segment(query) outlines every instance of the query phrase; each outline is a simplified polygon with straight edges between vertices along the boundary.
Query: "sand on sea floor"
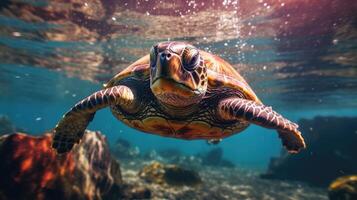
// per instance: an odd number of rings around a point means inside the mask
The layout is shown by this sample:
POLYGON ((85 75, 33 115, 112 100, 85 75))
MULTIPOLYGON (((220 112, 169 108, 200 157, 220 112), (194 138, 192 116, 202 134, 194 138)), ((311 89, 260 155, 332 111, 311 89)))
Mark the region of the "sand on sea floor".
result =
POLYGON ((328 200, 327 189, 323 188, 318 188, 309 186, 303 183, 287 181, 271 180, 266 180, 259 178, 259 173, 257 172, 244 170, 236 168, 210 167, 202 166, 198 172, 204 182, 200 185, 195 187, 187 186, 176 186, 162 185, 146 182, 139 177, 138 172, 144 167, 142 166, 150 164, 153 160, 134 160, 136 161, 121 162, 123 180, 128 183, 146 187, 151 190, 152 199, 235 199, 255 199, 259 200, 266 199, 285 199, 298 200, 302 199, 311 200, 328 200))

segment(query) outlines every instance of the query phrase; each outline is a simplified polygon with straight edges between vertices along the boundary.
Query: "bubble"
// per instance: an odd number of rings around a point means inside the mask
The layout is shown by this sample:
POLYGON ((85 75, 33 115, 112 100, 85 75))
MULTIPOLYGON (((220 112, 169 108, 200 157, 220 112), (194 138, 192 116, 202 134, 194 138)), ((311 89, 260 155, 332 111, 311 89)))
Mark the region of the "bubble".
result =
POLYGON ((14 32, 11 34, 15 37, 20 37, 21 35, 21 33, 19 32, 14 32))
POLYGON ((337 45, 339 41, 338 39, 333 39, 332 43, 335 45, 337 45))

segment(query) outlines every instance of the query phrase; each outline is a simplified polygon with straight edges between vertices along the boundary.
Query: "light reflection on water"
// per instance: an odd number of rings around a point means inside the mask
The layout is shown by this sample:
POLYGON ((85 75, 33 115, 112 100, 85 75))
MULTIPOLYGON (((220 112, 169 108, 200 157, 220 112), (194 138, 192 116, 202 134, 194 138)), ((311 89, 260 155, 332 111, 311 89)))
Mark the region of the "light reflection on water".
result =
POLYGON ((187 2, 175 1, 170 2, 148 1, 101 1, 93 0, 80 3, 64 3, 60 1, 5 1, 1 6, 0 16, 1 30, 0 43, 2 64, 20 64, 51 69, 65 72, 67 75, 102 83, 134 61, 147 53, 152 44, 164 40, 183 40, 191 42, 200 48, 221 56, 230 62, 246 77, 262 99, 290 110, 297 103, 302 102, 308 107, 356 107, 356 84, 356 18, 353 14, 354 1, 296 1, 292 0, 282 1, 194 1, 187 2))

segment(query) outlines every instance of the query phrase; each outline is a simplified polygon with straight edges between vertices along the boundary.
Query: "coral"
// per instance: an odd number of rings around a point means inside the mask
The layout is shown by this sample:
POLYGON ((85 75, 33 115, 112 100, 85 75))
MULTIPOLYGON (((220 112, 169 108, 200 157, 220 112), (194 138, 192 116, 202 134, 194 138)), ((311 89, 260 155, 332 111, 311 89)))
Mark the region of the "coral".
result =
POLYGON ((267 174, 262 175, 263 178, 278 179, 285 179, 303 181, 316 185, 325 187, 329 185, 331 181, 345 174, 357 174, 357 154, 353 151, 357 143, 357 136, 356 132, 357 128, 357 118, 339 117, 316 117, 311 120, 303 119, 299 121, 301 127, 301 131, 306 139, 307 145, 307 149, 296 155, 286 155, 285 153, 279 158, 272 158, 267 174))
POLYGON ((330 184, 329 189, 329 196, 330 200, 348 200, 357 199, 357 175, 352 175, 348 176, 344 176, 337 179, 330 184))
POLYGON ((165 182, 163 177, 164 177, 165 170, 164 169, 164 165, 158 162, 154 162, 151 164, 146 166, 139 172, 139 176, 144 179, 148 182, 152 182, 160 184, 164 184, 164 182, 165 182))
POLYGON ((2 161, 0 168, 0 189, 1 199, 104 199, 115 199, 119 196, 123 196, 123 192, 121 174, 119 164, 116 160, 112 159, 104 136, 97 132, 93 132, 87 131, 82 141, 71 153, 61 156, 56 155, 54 151, 50 148, 52 138, 50 134, 46 134, 38 137, 18 133, 9 135, 5 135, 0 138, 0 157, 2 161))
POLYGON ((146 166, 139 172, 139 176, 145 180, 150 183, 162 184, 166 184, 174 186, 181 186, 185 185, 192 186, 197 185, 201 183, 201 179, 197 173, 193 171, 185 169, 182 168, 175 165, 165 165, 158 162, 154 162, 151 164, 146 166))

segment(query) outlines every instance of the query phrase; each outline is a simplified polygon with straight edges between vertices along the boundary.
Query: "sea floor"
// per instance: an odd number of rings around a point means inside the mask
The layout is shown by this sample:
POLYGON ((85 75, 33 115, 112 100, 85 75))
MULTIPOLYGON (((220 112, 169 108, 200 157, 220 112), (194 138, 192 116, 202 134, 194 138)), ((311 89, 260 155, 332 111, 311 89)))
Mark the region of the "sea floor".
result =
POLYGON ((318 188, 309 186, 303 183, 287 181, 269 180, 261 179, 258 172, 238 169, 239 168, 211 167, 201 166, 198 172, 202 180, 202 184, 195 186, 172 186, 165 184, 150 183, 146 181, 138 176, 139 171, 146 165, 148 165, 155 160, 139 160, 125 162, 121 162, 122 177, 124 182, 141 187, 145 187, 150 190, 152 199, 226 199, 244 199, 271 200, 275 199, 294 200, 306 199, 307 200, 323 200, 328 199, 327 190, 323 188, 318 188))

